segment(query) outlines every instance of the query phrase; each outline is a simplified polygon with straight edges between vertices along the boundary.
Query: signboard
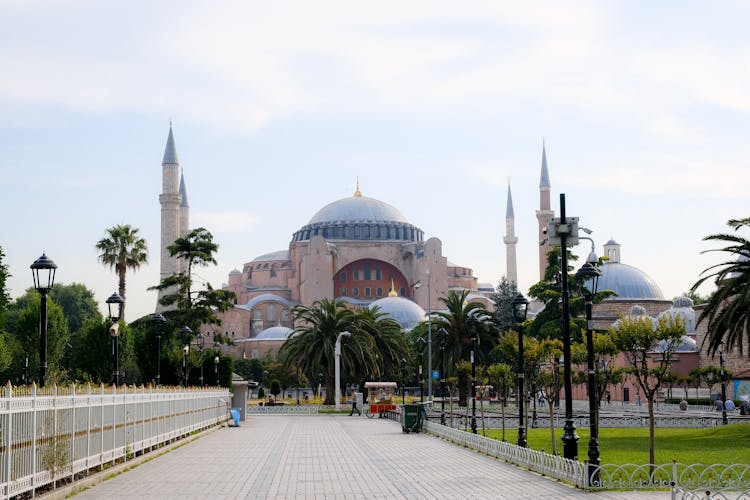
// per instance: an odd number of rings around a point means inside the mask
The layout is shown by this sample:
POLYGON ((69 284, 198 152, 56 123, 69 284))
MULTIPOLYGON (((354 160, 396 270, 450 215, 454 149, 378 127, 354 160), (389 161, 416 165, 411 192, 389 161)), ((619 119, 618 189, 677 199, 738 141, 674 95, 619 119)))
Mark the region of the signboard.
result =
POLYGON ((561 244, 560 234, 566 234, 566 246, 573 246, 577 245, 579 241, 578 232, 578 217, 566 217, 566 224, 562 224, 560 218, 554 218, 549 222, 547 230, 547 237, 551 246, 560 246, 561 244))
POLYGON ((440 374, 439 370, 433 370, 432 373, 432 379, 435 380, 440 380, 440 374))

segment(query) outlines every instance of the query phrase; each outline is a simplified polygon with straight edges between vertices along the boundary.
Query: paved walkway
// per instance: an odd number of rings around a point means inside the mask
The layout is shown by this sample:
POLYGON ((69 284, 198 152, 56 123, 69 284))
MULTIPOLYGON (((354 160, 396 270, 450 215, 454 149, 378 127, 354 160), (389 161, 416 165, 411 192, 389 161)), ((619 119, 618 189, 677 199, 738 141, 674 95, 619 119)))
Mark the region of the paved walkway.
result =
POLYGON ((669 492, 650 493, 612 492, 587 493, 425 434, 403 434, 399 425, 392 421, 341 416, 321 415, 317 416, 251 416, 238 428, 221 429, 76 495, 75 499, 150 498, 170 499, 205 498, 217 499, 240 498, 316 498, 449 499, 470 498, 515 499, 524 498, 547 499, 585 498, 595 500, 670 498, 669 492))

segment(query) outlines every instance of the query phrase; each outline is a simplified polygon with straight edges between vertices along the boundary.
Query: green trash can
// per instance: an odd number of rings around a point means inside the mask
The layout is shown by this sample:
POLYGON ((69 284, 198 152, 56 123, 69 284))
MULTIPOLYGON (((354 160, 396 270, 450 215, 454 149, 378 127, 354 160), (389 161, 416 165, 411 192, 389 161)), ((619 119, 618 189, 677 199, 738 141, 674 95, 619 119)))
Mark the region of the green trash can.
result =
POLYGON ((421 430, 422 420, 422 415, 423 413, 421 404, 406 404, 402 405, 400 418, 402 427, 402 432, 408 433, 413 432, 418 432, 421 430))

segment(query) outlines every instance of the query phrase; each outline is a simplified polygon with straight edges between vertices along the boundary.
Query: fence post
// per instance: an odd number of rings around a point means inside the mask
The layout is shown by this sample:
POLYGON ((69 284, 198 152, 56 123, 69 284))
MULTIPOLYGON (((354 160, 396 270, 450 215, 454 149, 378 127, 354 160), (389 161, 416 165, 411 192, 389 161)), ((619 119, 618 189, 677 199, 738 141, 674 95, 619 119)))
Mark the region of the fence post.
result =
POLYGON ((6 474, 3 483, 6 485, 5 490, 5 497, 10 498, 10 492, 11 474, 12 470, 11 466, 13 457, 12 456, 12 387, 9 380, 6 386, 7 408, 7 429, 6 436, 7 434, 6 449, 6 474))
POLYGON ((76 420, 76 384, 72 382, 72 392, 70 398, 71 413, 70 422, 70 426, 72 435, 71 444, 70 467, 70 476, 74 478, 75 472, 75 464, 76 458, 75 449, 76 451, 75 445, 77 433, 76 420))
POLYGON ((36 487, 36 476, 37 472, 36 463, 37 463, 36 454, 38 444, 37 441, 37 401, 38 399, 36 382, 32 382, 32 387, 32 491, 35 491, 36 487))
POLYGON ((104 435, 105 431, 104 418, 104 384, 100 382, 100 388, 99 392, 100 398, 99 404, 100 408, 100 462, 99 460, 100 467, 100 471, 102 471, 104 462, 103 458, 104 450, 104 435))

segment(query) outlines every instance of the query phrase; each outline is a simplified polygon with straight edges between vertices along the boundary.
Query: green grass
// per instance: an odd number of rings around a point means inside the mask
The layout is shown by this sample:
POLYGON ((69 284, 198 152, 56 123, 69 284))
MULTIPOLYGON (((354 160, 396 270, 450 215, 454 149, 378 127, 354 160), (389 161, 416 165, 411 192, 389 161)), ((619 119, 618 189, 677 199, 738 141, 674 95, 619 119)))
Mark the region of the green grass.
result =
MULTIPOLYGON (((714 427, 701 429, 659 428, 655 429, 655 460, 657 464, 670 463, 674 460, 684 464, 699 463, 707 464, 722 463, 750 463, 750 423, 714 427)), ((603 464, 622 464, 627 463, 644 464, 649 462, 649 428, 604 428, 599 431, 600 459, 603 464)), ((551 452, 551 440, 549 428, 528 429, 528 446, 533 449, 551 452)), ((580 438, 578 444, 579 457, 582 462, 586 459, 589 437, 589 428, 581 428, 576 431, 580 438)), ((562 455, 562 429, 556 429, 557 452, 562 455)), ((517 434, 515 429, 507 429, 506 440, 515 444, 517 434)), ((500 438, 501 430, 488 430, 488 437, 500 438)))

